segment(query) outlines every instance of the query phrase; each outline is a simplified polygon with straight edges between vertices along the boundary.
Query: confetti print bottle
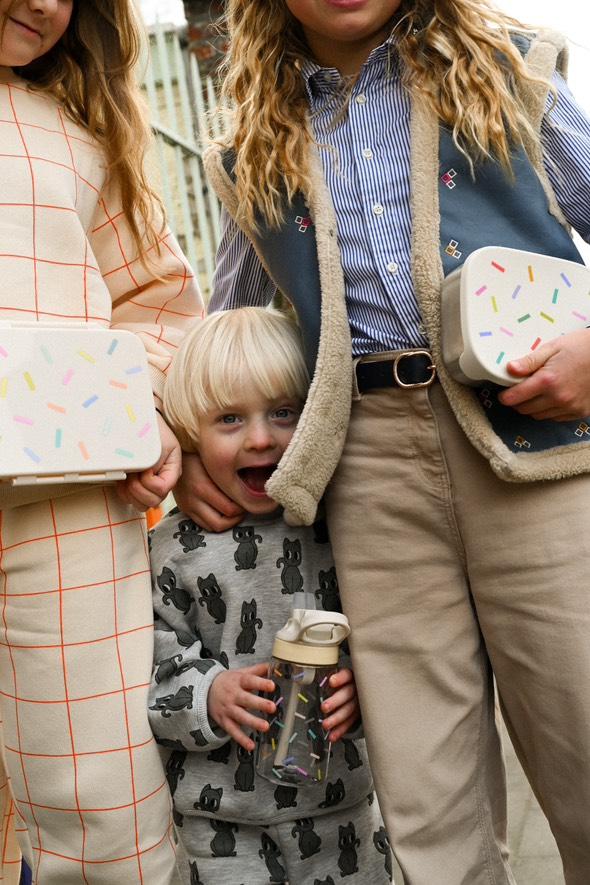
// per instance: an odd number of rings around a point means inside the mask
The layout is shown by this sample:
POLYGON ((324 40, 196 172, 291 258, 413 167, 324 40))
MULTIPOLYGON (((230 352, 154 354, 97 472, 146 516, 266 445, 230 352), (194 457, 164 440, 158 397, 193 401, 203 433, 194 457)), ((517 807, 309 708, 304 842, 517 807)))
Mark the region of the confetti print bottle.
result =
POLYGON ((328 775, 331 749, 329 736, 322 727, 321 703, 329 694, 329 677, 338 670, 339 645, 351 632, 346 616, 339 613, 295 608, 287 623, 275 636, 268 675, 275 683, 275 690, 271 698, 276 704, 276 713, 268 718, 270 729, 258 737, 256 765, 259 774, 276 784, 301 786, 324 783, 328 775))

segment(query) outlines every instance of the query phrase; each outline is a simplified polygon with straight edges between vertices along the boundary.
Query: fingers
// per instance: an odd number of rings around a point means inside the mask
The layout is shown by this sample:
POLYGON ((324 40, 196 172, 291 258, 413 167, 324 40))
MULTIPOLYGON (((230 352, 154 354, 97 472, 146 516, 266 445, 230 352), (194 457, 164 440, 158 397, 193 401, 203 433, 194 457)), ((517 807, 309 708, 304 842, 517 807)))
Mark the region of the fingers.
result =
POLYGON ((353 713, 338 725, 331 729, 328 738, 331 743, 335 743, 347 734, 354 730, 358 726, 360 717, 358 713, 353 713))
POLYGON ((338 724, 341 720, 337 718, 332 720, 332 725, 328 724, 333 717, 337 716, 340 710, 349 703, 354 700, 358 704, 356 693, 356 687, 352 684, 348 684, 338 690, 321 704, 322 711, 324 715, 324 728, 330 728, 333 724, 338 724))
POLYGON ((354 677, 352 671, 348 668, 342 668, 332 675, 329 680, 329 687, 334 690, 341 687, 349 683, 354 683, 354 677))
MULTIPOLYGON (((198 525, 207 531, 217 533, 227 531, 239 523, 243 517, 243 513, 241 510, 238 515, 230 516, 229 517, 202 501, 196 500, 184 502, 184 498, 175 489, 174 496, 176 501, 181 510, 185 513, 198 525)), ((235 509, 237 505, 233 505, 235 509)))
POLYGON ((546 363, 548 359, 556 353, 558 349, 558 339, 547 343, 518 359, 509 361, 506 366, 508 372, 513 375, 519 377, 523 377, 531 375, 546 363))
POLYGON ((228 720, 226 724, 222 726, 226 733, 241 746, 245 749, 250 752, 254 750, 256 745, 254 740, 243 732, 239 725, 230 720, 228 720))
POLYGON ((239 744, 249 751, 252 751, 255 747, 255 742, 243 729, 247 732, 258 731, 265 733, 269 727, 269 723, 264 719, 249 712, 237 706, 232 712, 228 711, 221 722, 218 722, 222 729, 228 733, 239 744))
POLYGON ((254 743, 244 732, 260 731, 265 733, 270 727, 268 721, 257 713, 270 716, 275 713, 276 705, 267 697, 260 697, 257 692, 271 693, 276 688, 273 681, 266 678, 267 664, 259 664, 248 668, 220 673, 215 677, 209 690, 208 701, 208 711, 213 720, 245 748, 249 750, 253 749, 254 743))
POLYGON ((245 710, 256 710, 271 715, 275 713, 276 707, 273 701, 267 698, 263 698, 251 693, 245 692, 235 700, 236 705, 245 710))
POLYGON ((559 421, 578 420, 590 414, 590 330, 583 329, 562 335, 519 360, 515 360, 508 364, 508 369, 516 376, 525 379, 499 394, 499 400, 505 405, 516 409, 520 414, 529 415, 536 420, 550 419, 559 421))
MULTIPOLYGON (((240 673, 245 674, 253 674, 259 676, 266 676, 269 669, 269 665, 264 662, 259 663, 251 665, 246 667, 240 668, 240 673)), ((273 688, 270 691, 274 690, 274 684, 273 680, 268 679, 267 681, 272 684, 273 688)))
POLYGON ((352 726, 360 717, 360 709, 358 704, 358 700, 356 696, 340 706, 329 716, 323 720, 322 726, 329 734, 329 741, 335 742, 350 730, 352 726))
POLYGON ((140 500, 136 495, 132 494, 129 484, 129 476, 126 480, 122 480, 116 483, 116 488, 119 498, 126 504, 141 512, 145 512, 151 505, 140 500))
POLYGON ((520 406, 524 403, 528 403, 538 397, 547 396, 549 390, 556 380, 556 376, 554 372, 547 369, 543 369, 536 372, 534 375, 506 390, 501 393, 498 398, 505 406, 516 407, 520 406))
POLYGON ((260 694, 272 694, 276 687, 274 681, 265 677, 268 669, 266 664, 262 663, 248 668, 244 668, 241 672, 240 687, 236 693, 234 704, 246 710, 256 710, 271 715, 276 712, 276 704, 269 698, 259 697, 260 694))
POLYGON ((329 741, 334 742, 347 733, 360 716, 360 710, 356 688, 352 671, 345 668, 330 677, 329 684, 334 693, 322 703, 322 711, 324 715, 322 726, 329 734, 329 741))
MULTIPOLYGON (((562 392, 558 390, 546 390, 538 395, 534 395, 515 404, 511 398, 500 395, 499 399, 503 404, 514 407, 519 414, 526 415, 536 420, 550 419, 560 421, 567 421, 579 419, 587 413, 586 403, 582 402, 578 403, 568 392, 562 392)), ((519 391, 519 401, 521 396, 519 391)))
POLYGON ((197 453, 185 454, 183 458, 183 466, 182 475, 174 491, 174 495, 178 506, 200 526, 209 531, 218 532, 226 531, 236 525, 244 515, 242 510, 215 485, 206 472, 197 453))
MULTIPOLYGON (((152 475, 155 481, 157 479, 158 492, 163 498, 174 488, 181 474, 181 459, 169 459, 156 471, 152 475)), ((151 490, 155 491, 155 487, 151 490)))
POLYGON ((117 483, 117 491, 122 500, 141 512, 151 507, 157 507, 166 495, 164 485, 159 477, 154 475, 150 468, 141 473, 130 475, 124 480, 117 483))

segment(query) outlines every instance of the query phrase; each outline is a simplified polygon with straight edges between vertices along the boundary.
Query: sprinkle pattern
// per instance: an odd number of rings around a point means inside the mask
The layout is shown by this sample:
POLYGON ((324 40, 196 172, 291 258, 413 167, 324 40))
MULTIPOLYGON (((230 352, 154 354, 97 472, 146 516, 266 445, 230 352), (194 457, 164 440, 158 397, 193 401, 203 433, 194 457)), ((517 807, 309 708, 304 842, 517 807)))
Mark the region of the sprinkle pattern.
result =
POLYGON ((270 673, 277 686, 275 694, 279 693, 279 700, 275 702, 276 711, 269 719, 269 730, 260 736, 257 763, 259 771, 265 776, 278 783, 293 785, 320 783, 328 777, 331 752, 329 733, 322 728, 321 705, 327 696, 329 676, 336 670, 332 667, 308 667, 282 662, 279 669, 276 665, 270 673), (305 690, 300 690, 301 683, 305 683, 305 690))
MULTIPOLYGON (((468 256, 461 272, 460 293, 462 314, 466 317, 464 349, 472 354, 468 366, 478 366, 479 379, 486 378, 501 384, 514 381, 505 368, 508 362, 536 349, 545 341, 586 326, 590 323, 588 300, 590 293, 590 270, 581 264, 501 247, 496 248, 486 247, 468 256)), ((458 241, 450 241, 454 249, 458 241)))
POLYGON ((0 426, 4 428, 3 450, 11 453, 10 463, 3 463, 6 476, 41 475, 96 472, 98 476, 110 470, 142 469, 156 462, 159 455, 159 444, 154 417, 153 402, 142 344, 131 332, 118 333, 114 338, 112 330, 48 328, 46 341, 37 330, 33 336, 28 328, 14 327, 0 330, 0 352, 2 367, 0 382, 0 426))

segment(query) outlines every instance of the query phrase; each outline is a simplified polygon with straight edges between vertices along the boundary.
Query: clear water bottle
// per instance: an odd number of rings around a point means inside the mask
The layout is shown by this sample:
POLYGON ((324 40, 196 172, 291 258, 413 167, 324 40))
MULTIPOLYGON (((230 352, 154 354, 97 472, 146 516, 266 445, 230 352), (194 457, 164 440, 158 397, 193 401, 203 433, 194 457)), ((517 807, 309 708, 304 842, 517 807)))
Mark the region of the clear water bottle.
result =
POLYGON ((329 693, 329 677, 338 670, 339 644, 351 633, 348 619, 342 613, 295 608, 285 626, 276 633, 267 677, 273 680, 276 686, 273 695, 266 695, 276 703, 276 714, 267 716, 270 727, 267 732, 258 734, 256 762, 257 772, 273 783, 298 786, 321 783, 327 778, 331 751, 331 745, 322 726, 321 704, 329 693))

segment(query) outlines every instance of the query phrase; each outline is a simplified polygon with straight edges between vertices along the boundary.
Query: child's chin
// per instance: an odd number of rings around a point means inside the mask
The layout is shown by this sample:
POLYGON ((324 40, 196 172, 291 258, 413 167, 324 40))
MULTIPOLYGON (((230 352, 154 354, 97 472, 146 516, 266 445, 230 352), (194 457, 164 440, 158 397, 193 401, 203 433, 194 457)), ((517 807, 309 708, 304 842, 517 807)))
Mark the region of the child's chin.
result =
POLYGON ((269 514, 278 509, 279 505, 273 500, 267 496, 252 495, 248 496, 248 500, 243 502, 244 509, 253 514, 258 514, 262 515, 269 514))

